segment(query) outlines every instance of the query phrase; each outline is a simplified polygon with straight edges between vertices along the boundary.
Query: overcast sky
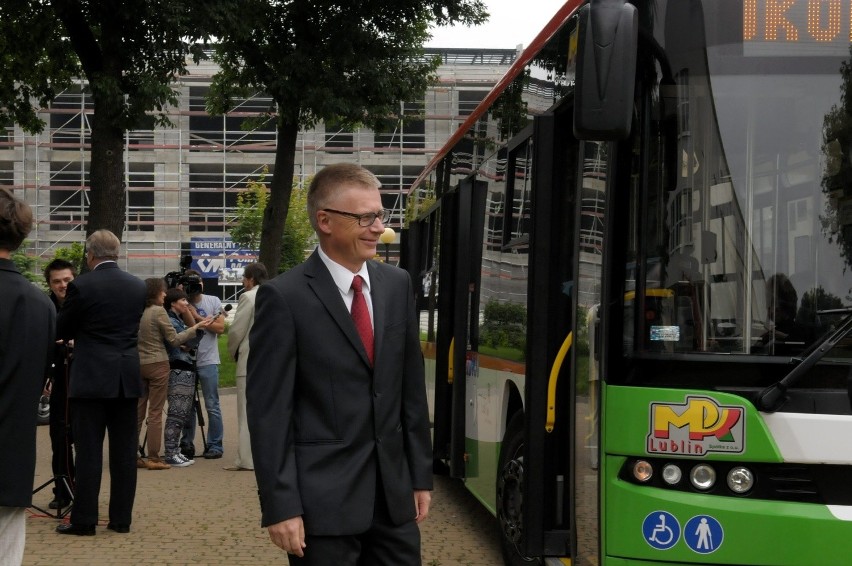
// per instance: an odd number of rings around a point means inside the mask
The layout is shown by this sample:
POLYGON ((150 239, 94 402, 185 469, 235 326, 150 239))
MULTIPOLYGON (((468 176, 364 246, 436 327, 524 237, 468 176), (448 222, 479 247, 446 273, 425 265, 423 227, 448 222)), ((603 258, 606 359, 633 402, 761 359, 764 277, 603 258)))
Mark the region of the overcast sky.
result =
POLYGON ((432 30, 433 39, 425 45, 431 47, 458 47, 514 49, 519 43, 526 47, 563 4, 567 0, 484 0, 490 15, 488 22, 480 26, 469 28, 463 26, 438 28, 432 30))

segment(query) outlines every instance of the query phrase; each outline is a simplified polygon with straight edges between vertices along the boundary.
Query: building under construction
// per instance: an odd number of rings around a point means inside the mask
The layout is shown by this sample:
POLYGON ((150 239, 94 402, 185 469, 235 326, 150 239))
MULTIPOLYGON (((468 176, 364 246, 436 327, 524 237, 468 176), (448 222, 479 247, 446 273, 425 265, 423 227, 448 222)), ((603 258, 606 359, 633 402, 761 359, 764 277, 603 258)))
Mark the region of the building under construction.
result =
MULTIPOLYGON (((121 237, 127 251, 121 266, 139 277, 160 276, 177 268, 180 257, 188 252, 192 240, 229 241, 228 229, 235 219, 237 196, 268 167, 267 184, 274 173, 275 123, 251 130, 242 129, 246 120, 266 113, 272 105, 272 99, 262 93, 236 101, 224 116, 208 115, 204 103, 216 66, 211 62, 192 66, 177 86, 180 104, 169 112, 173 127, 127 132, 125 145, 124 176, 128 193, 125 232, 121 237)), ((400 114, 394 128, 379 132, 364 128, 347 130, 326 122, 298 134, 295 173, 299 184, 326 165, 340 161, 355 162, 371 170, 381 180, 384 206, 393 211, 389 225, 399 231, 403 221, 406 189, 435 152, 514 62, 517 50, 477 49, 429 49, 426 54, 442 56, 438 83, 429 88, 422 100, 400 102, 400 114)), ((28 252, 44 260, 52 258, 57 248, 84 241, 88 204, 92 101, 83 81, 62 93, 40 114, 46 125, 42 134, 30 135, 11 125, 0 133, 0 184, 11 188, 33 206, 37 221, 29 240, 28 252)))

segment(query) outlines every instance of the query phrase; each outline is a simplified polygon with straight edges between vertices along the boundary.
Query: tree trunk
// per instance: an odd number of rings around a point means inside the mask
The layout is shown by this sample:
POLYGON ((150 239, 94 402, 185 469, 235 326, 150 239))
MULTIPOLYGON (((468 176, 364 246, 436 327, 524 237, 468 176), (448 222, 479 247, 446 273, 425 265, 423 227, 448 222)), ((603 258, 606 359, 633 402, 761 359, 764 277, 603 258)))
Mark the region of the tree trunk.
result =
POLYGON ((122 239, 126 215, 126 193, 124 181, 124 131, 113 125, 118 119, 102 114, 96 98, 94 106, 95 114, 91 117, 92 127, 92 138, 89 200, 90 201, 86 231, 87 236, 99 229, 107 229, 114 233, 118 238, 122 239))
MULTIPOLYGON (((91 128, 91 146, 89 188, 89 205, 85 230, 87 237, 99 229, 108 229, 122 241, 126 215, 126 189, 124 181, 124 130, 114 125, 120 122, 120 114, 115 111, 121 108, 121 100, 104 100, 102 96, 93 95, 94 114, 90 116, 91 128)), ((79 273, 84 273, 89 270, 84 256, 79 273)))
MULTIPOLYGON (((124 95, 119 87, 124 71, 122 18, 117 18, 115 25, 105 26, 96 34, 86 17, 96 17, 85 11, 79 2, 66 0, 54 0, 51 4, 66 30, 88 81, 92 96, 94 113, 90 117, 92 131, 91 140, 88 213, 85 230, 87 236, 100 229, 108 229, 122 240, 126 211, 126 196, 123 178, 124 129, 121 125, 124 105, 124 95)), ((84 259, 81 271, 87 271, 84 259)))
POLYGON ((293 179, 296 144, 299 127, 297 123, 286 123, 284 119, 279 119, 277 128, 278 140, 276 149, 274 173, 270 186, 270 194, 263 217, 259 255, 259 261, 264 264, 270 274, 277 274, 280 262, 283 233, 286 220, 288 213, 293 179))

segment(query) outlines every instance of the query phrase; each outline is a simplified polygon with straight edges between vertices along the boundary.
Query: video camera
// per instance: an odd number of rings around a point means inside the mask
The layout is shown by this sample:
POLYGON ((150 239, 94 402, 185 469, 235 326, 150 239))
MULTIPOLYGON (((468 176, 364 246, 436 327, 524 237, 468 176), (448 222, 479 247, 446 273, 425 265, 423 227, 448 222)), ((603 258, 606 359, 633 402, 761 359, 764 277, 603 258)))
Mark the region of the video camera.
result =
POLYGON ((185 273, 191 264, 192 260, 192 255, 184 255, 180 262, 180 270, 167 273, 164 278, 167 288, 175 288, 180 285, 187 295, 192 295, 201 293, 203 288, 201 279, 198 275, 185 273))

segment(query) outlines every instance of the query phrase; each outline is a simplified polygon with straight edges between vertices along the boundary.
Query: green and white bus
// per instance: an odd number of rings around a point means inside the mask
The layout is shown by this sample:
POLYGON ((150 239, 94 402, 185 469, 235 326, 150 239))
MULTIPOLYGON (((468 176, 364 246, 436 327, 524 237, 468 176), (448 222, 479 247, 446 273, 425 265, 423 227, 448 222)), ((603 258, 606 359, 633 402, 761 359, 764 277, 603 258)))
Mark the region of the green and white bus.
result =
POLYGON ((458 478, 497 517, 506 564, 642 564, 835 565, 852 563, 852 412, 850 408, 852 279, 852 5, 849 0, 571 0, 558 12, 411 186, 401 261, 417 283, 437 467, 458 478))

